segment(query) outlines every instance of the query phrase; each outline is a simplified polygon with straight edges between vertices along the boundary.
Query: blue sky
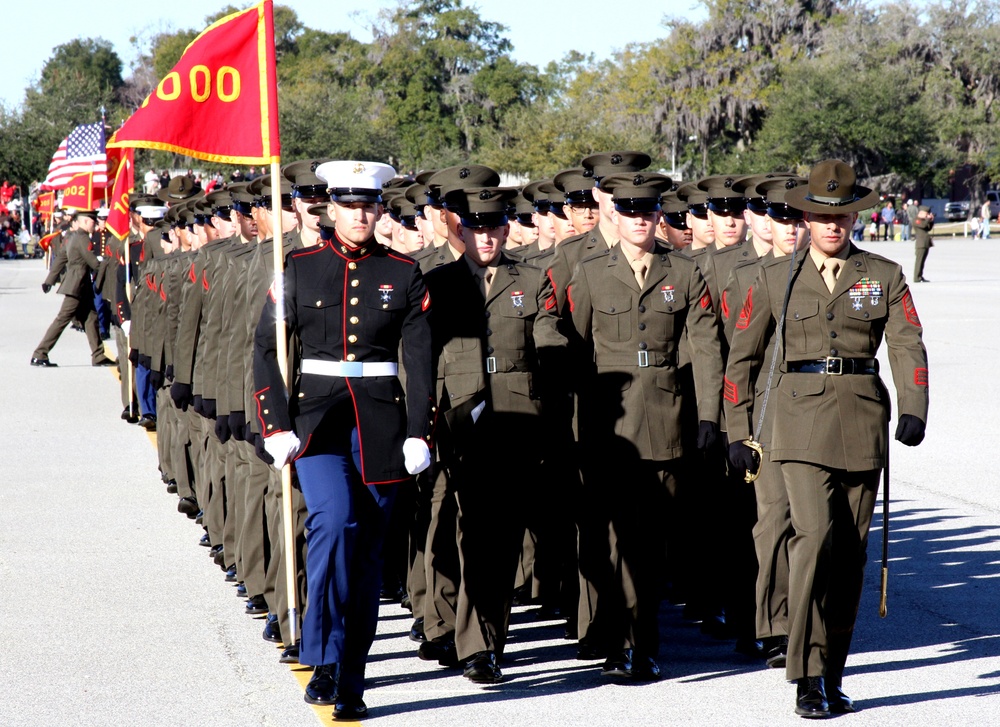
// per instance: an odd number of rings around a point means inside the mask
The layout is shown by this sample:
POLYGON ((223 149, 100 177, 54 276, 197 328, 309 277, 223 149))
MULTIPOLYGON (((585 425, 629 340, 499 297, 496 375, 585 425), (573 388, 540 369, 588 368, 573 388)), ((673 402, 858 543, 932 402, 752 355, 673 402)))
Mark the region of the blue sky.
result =
MULTIPOLYGON (((205 16, 229 4, 241 6, 249 4, 240 0, 173 0, 156 3, 131 3, 120 0, 54 1, 42 5, 28 2, 6 3, 3 11, 5 70, 0 76, 0 101, 7 109, 20 105, 25 87, 38 77, 53 48, 76 38, 101 37, 111 42, 124 63, 126 77, 135 54, 128 40, 133 36, 151 36, 160 31, 204 27, 205 16)), ((571 3, 548 3, 535 0, 466 1, 477 8, 484 18, 506 24, 516 60, 542 66, 574 49, 603 59, 629 43, 652 41, 667 34, 661 21, 666 16, 700 19, 706 16, 704 9, 696 0, 628 0, 626 14, 619 13, 615 4, 602 0, 577 0, 571 3)), ((396 0, 341 1, 335 0, 286 0, 282 4, 293 7, 307 26, 331 32, 346 31, 361 40, 370 40, 369 26, 380 8, 396 6, 396 0)))

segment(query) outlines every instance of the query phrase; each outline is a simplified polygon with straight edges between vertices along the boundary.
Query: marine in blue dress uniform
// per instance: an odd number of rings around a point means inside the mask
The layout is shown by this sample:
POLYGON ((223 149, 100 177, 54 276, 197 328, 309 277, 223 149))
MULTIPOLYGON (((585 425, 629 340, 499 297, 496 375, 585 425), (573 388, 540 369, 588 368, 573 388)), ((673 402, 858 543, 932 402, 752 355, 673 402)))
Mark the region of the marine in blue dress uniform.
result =
POLYGON ((418 266, 409 258, 395 254, 375 241, 373 228, 381 210, 381 187, 396 174, 390 166, 369 162, 340 161, 321 164, 315 172, 329 185, 332 202, 327 210, 336 230, 331 240, 289 254, 286 263, 284 298, 287 329, 299 339, 302 357, 286 391, 277 361, 274 288, 269 293, 255 337, 254 368, 256 411, 267 452, 277 468, 293 458, 306 505, 308 603, 304 615, 299 662, 316 667, 304 698, 312 704, 335 704, 335 718, 359 718, 368 712, 363 701, 365 663, 375 634, 382 559, 382 545, 397 487, 428 466, 432 384, 429 316, 430 300, 418 266), (407 380, 405 395, 397 376, 401 341, 407 380))

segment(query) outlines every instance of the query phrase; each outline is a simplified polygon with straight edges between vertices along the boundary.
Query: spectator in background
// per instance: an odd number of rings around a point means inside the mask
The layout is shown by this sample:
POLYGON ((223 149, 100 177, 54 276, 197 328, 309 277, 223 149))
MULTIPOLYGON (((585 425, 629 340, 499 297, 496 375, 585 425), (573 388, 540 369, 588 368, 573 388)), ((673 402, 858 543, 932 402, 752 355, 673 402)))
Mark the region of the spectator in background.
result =
POLYGON ((917 203, 914 199, 910 199, 907 204, 906 207, 910 223, 910 235, 908 239, 914 239, 914 232, 913 224, 918 213, 918 207, 917 203))
POLYGON ((906 204, 903 204, 897 214, 897 221, 901 227, 901 241, 907 241, 910 239, 910 219, 906 204))
POLYGON ((852 240, 855 242, 863 242, 864 236, 864 229, 865 225, 863 220, 859 215, 855 220, 852 230, 852 240))
POLYGON ((991 209, 989 199, 986 199, 981 208, 981 235, 983 239, 990 239, 991 209))
POLYGON ((876 241, 878 238, 881 219, 879 209, 876 207, 873 211, 871 216, 872 226, 872 241, 876 241))
POLYGON ((148 195, 154 195, 160 187, 159 177, 154 169, 150 168, 144 176, 144 192, 148 195))
POLYGON ((243 173, 241 169, 237 168, 230 175, 230 181, 233 183, 239 183, 244 181, 244 177, 243 173))
POLYGON ((892 241, 894 238, 895 224, 895 211, 891 201, 887 201, 881 212, 881 220, 883 227, 883 241, 892 241))
POLYGON ((168 170, 165 169, 161 171, 159 179, 160 189, 166 189, 169 185, 171 179, 168 170))
POLYGON ((5 179, 0 187, 0 203, 6 206, 14 199, 15 187, 11 185, 7 179, 5 179))

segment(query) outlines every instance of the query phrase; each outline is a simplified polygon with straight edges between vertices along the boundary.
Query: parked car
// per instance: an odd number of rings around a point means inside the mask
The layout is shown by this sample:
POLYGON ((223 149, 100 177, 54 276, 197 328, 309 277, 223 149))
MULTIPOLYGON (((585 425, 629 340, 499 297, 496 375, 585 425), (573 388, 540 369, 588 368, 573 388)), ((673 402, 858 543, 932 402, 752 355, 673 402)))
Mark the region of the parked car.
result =
POLYGON ((944 211, 945 218, 949 221, 963 221, 968 219, 970 211, 970 201, 961 201, 959 202, 949 202, 945 204, 944 211))

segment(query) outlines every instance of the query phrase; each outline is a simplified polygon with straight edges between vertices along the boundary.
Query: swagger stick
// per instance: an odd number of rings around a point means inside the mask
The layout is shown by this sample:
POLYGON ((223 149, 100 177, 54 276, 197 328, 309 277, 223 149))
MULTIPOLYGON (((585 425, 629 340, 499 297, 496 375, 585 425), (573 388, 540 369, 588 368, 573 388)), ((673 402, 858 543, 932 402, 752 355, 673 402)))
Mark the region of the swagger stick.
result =
POLYGON ((888 553, 889 537, 889 519, 890 497, 889 489, 890 481, 890 466, 889 453, 891 448, 887 420, 886 431, 886 451, 885 464, 883 472, 883 513, 882 534, 883 538, 882 551, 881 588, 879 610, 880 617, 885 618, 887 614, 888 553))
MULTIPOLYGON (((281 181, 280 158, 271 161, 272 214, 273 228, 272 238, 273 248, 276 338, 276 354, 287 393, 290 384, 285 318, 283 235, 281 209, 281 181)), ((291 464, 287 462, 281 469, 282 491, 282 516, 286 571, 286 586, 288 594, 289 640, 286 645, 291 646, 297 642, 297 590, 295 540, 292 507, 291 464)))

